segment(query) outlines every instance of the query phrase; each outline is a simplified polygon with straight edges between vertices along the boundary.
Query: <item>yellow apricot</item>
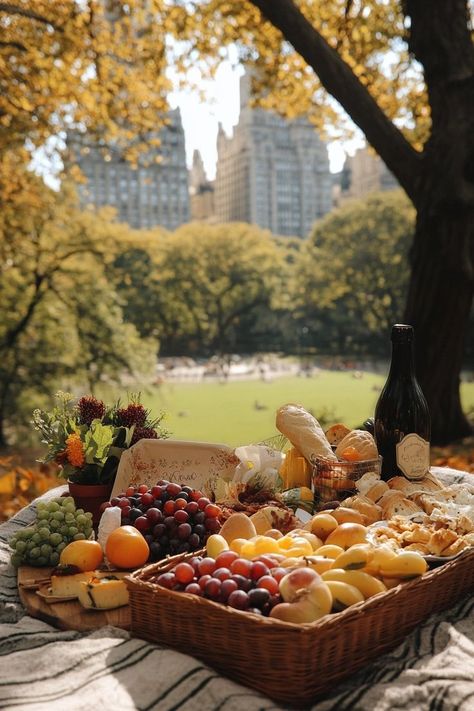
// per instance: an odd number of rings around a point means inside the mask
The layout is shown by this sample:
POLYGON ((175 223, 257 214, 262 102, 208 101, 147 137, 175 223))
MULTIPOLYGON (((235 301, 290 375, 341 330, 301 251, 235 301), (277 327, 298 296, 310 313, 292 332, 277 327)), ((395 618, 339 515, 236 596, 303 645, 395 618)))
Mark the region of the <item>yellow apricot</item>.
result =
POLYGON ((231 541, 230 546, 230 550, 234 551, 240 555, 242 546, 248 543, 248 540, 244 538, 236 538, 231 541))
POLYGON ((344 552, 344 550, 341 546, 326 544, 317 549, 318 556, 323 556, 329 558, 336 559, 340 554, 344 552))
POLYGON ((367 565, 368 559, 368 554, 362 547, 354 546, 341 553, 333 562, 333 568, 338 569, 353 570, 362 569, 367 565))
POLYGON ((384 577, 392 577, 407 578, 419 576, 426 572, 428 566, 426 560, 418 553, 414 551, 403 551, 387 562, 381 569, 381 575, 384 577))
POLYGON ((364 597, 358 588, 352 585, 342 582, 329 580, 331 581, 325 581, 330 590, 333 600, 332 611, 338 612, 356 603, 364 601, 364 597))
POLYGON ((229 550, 229 545, 225 538, 219 534, 212 534, 208 539, 206 543, 206 550, 208 556, 215 559, 220 553, 224 551, 229 550))
POLYGON ((240 550, 240 555, 241 557, 251 559, 256 556, 255 543, 251 541, 246 541, 244 545, 243 544, 240 550))
POLYGON ((357 588, 366 599, 387 589, 383 582, 368 574, 359 570, 332 569, 322 573, 322 578, 326 581, 336 581, 345 582, 357 588))
POLYGON ((255 549, 255 554, 258 555, 268 553, 280 553, 281 550, 278 544, 278 541, 270 537, 265 536, 261 536, 256 540, 252 541, 254 545, 255 549))
POLYGON ((337 528, 338 524, 337 520, 334 517, 327 513, 321 513, 316 515, 312 518, 310 522, 311 528, 310 527, 311 533, 315 534, 319 539, 325 540, 330 533, 337 528))

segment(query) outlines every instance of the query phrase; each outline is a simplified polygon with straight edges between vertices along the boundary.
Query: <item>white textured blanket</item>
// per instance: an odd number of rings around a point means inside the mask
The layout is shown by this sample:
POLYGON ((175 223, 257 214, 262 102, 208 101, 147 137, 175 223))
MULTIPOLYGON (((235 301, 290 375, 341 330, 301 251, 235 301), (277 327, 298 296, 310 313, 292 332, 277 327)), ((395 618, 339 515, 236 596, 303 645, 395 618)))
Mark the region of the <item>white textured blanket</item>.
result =
MULTIPOLYGON (((17 595, 15 570, 9 565, 8 539, 17 528, 27 525, 34 519, 33 504, 0 528, 0 709, 39 711, 149 710, 212 711, 276 711, 282 707, 251 690, 232 682, 194 658, 132 638, 127 632, 111 627, 103 628, 92 633, 63 632, 26 615, 17 595)), ((472 595, 450 610, 429 619, 390 654, 385 655, 314 704, 314 711, 348 711, 359 710, 382 711, 401 709, 408 711, 474 711, 474 599, 472 595)), ((462 480, 463 474, 444 471, 441 476, 446 479, 462 480)), ((229 658, 233 652, 229 644, 229 658)))

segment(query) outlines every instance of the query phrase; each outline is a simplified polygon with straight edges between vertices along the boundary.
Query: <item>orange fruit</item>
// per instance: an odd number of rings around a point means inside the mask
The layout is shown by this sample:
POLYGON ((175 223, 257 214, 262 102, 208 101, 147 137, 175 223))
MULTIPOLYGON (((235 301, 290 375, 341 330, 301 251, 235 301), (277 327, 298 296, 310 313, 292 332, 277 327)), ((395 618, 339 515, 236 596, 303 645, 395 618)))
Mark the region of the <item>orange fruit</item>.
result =
POLYGON ((347 461, 354 462, 360 461, 362 458, 361 456, 355 447, 351 446, 349 446, 342 452, 341 457, 343 459, 347 461))
POLYGON ((103 563, 103 553, 102 548, 97 541, 89 540, 78 540, 70 543, 61 551, 59 563, 62 565, 75 565, 83 572, 95 570, 103 563))
POLYGON ((137 568, 141 566, 147 561, 150 552, 148 544, 143 536, 137 529, 132 526, 121 526, 113 531, 109 536, 106 543, 105 551, 108 561, 114 566, 118 568, 137 568))

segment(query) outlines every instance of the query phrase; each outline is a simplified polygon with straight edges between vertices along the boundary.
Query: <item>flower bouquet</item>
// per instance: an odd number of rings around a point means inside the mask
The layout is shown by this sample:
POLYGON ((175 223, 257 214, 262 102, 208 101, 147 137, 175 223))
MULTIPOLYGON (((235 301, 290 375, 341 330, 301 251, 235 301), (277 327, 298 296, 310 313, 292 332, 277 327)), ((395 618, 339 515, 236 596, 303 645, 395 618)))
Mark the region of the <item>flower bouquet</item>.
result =
POLYGON ((38 409, 33 412, 33 426, 42 434, 42 442, 48 449, 46 456, 39 461, 44 462, 53 461, 60 465, 59 476, 72 482, 86 484, 104 484, 113 483, 122 452, 141 439, 166 437, 168 433, 159 426, 164 415, 152 420, 149 413, 141 403, 138 396, 133 396, 124 408, 119 402, 110 407, 92 396, 83 396, 76 402, 69 393, 58 392, 55 397, 56 403, 52 410, 48 412, 38 409))

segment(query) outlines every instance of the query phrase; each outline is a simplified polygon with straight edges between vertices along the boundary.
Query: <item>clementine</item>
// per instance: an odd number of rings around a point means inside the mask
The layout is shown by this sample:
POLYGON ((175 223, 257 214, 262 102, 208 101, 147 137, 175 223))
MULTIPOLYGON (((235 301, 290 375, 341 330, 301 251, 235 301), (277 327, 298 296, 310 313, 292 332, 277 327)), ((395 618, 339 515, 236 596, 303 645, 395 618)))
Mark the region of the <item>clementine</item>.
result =
POLYGON ((128 526, 121 526, 113 531, 109 536, 106 543, 105 552, 110 563, 118 568, 138 568, 146 562, 150 553, 148 544, 142 534, 135 527, 126 525, 128 526))

